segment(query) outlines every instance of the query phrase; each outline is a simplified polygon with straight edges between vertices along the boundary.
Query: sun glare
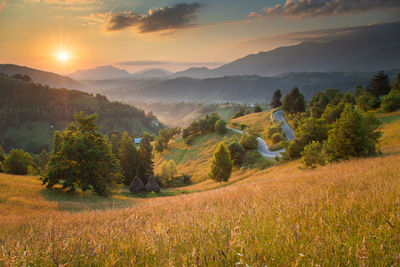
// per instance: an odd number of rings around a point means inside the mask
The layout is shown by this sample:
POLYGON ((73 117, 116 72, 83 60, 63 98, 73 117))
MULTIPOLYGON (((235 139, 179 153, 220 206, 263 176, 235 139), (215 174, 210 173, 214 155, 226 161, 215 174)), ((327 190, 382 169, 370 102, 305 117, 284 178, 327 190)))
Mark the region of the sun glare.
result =
POLYGON ((68 61, 70 57, 68 53, 69 52, 63 51, 59 51, 57 54, 57 59, 61 62, 66 62, 68 61))

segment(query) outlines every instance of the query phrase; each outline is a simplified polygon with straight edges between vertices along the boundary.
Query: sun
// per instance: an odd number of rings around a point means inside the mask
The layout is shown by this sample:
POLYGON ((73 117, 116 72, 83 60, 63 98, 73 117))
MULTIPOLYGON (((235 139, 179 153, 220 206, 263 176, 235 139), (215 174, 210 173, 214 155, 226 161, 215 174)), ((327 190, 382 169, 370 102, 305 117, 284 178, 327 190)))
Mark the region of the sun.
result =
POLYGON ((59 61, 65 63, 63 62, 67 62, 70 58, 70 56, 68 52, 66 51, 59 51, 56 56, 56 57, 59 61))

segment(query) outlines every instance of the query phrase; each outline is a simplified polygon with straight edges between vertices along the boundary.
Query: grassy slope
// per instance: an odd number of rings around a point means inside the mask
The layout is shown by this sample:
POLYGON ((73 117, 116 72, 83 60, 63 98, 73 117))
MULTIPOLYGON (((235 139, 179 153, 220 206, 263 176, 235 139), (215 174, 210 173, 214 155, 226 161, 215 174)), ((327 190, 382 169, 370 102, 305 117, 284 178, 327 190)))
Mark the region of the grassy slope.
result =
POLYGON ((268 110, 270 111, 265 111, 258 113, 253 113, 237 118, 231 120, 230 126, 233 126, 232 123, 244 124, 250 127, 254 127, 254 128, 260 135, 264 134, 265 130, 272 125, 271 118, 272 110, 268 110))
POLYGON ((400 111, 390 113, 386 114, 377 114, 378 118, 383 123, 382 127, 383 135, 381 143, 381 148, 384 153, 393 153, 400 152, 400 111))
POLYGON ((59 202, 52 199, 46 199, 36 181, 30 177, 6 177, 0 180, 2 188, 5 180, 18 179, 19 183, 12 182, 8 191, 17 192, 16 186, 22 186, 20 193, 13 199, 14 194, 3 197, 6 190, 2 190, 2 211, 9 211, 0 215, 0 245, 2 249, 0 261, 8 265, 37 265, 61 263, 69 265, 127 265, 136 263, 156 266, 165 265, 233 265, 238 262, 254 265, 286 265, 291 264, 314 265, 388 265, 395 264, 400 254, 398 228, 400 217, 396 215, 400 201, 400 155, 392 155, 378 158, 355 160, 327 166, 313 171, 298 169, 296 163, 277 167, 282 171, 265 170, 254 176, 248 181, 220 189, 175 197, 135 200, 129 208, 100 211, 87 211, 71 213, 58 210, 59 202))
MULTIPOLYGON (((191 176, 192 182, 197 183, 205 181, 207 182, 201 184, 212 185, 211 187, 207 186, 195 186, 187 187, 187 190, 199 190, 213 188, 217 186, 217 184, 208 179, 208 175, 213 154, 220 142, 224 140, 224 137, 228 138, 239 138, 240 135, 232 131, 228 131, 227 135, 222 136, 216 133, 211 133, 199 136, 194 138, 194 143, 189 147, 185 145, 183 139, 180 138, 175 140, 170 141, 167 150, 161 154, 157 153, 154 160, 155 162, 155 172, 159 174, 161 163, 165 160, 174 160, 177 166, 179 172, 178 175, 183 174, 187 174, 191 176)), ((252 168, 259 169, 265 168, 271 164, 269 161, 265 160, 255 151, 249 151, 249 156, 254 157, 252 168)), ((230 180, 231 182, 240 179, 247 175, 247 171, 239 169, 235 169, 230 180)))
MULTIPOLYGON (((251 265, 366 265, 373 266, 396 265, 400 256, 399 233, 400 218, 397 213, 400 202, 400 150, 383 150, 386 154, 377 158, 358 159, 330 165, 312 170, 302 170, 298 162, 291 162, 253 173, 238 183, 221 189, 163 198, 129 200, 116 198, 105 200, 90 195, 60 196, 45 191, 36 178, 16 176, 0 175, 0 265, 48 265, 65 264, 69 266, 88 265, 132 265, 136 264, 157 266, 164 265, 233 265, 238 262, 251 265), (93 211, 71 212, 70 211, 93 209, 93 211), (103 209, 114 207, 119 209, 103 209)), ((384 124, 384 130, 395 130, 400 120, 390 119, 400 113, 381 115, 381 120, 390 122, 384 124)), ((381 144, 390 147, 400 147, 400 137, 385 133, 381 144)))

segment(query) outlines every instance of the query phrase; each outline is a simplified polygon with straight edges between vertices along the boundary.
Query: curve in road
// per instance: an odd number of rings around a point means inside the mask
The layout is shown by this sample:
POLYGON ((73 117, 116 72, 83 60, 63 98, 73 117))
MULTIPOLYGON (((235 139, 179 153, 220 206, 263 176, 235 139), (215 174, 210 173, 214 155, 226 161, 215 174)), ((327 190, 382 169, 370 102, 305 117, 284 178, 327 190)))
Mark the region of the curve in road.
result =
MULTIPOLYGON (((277 156, 281 157, 281 153, 285 150, 284 149, 273 151, 270 150, 267 144, 261 137, 257 137, 258 146, 257 149, 258 151, 263 157, 268 158, 274 158, 277 156)), ((285 134, 287 139, 291 141, 292 140, 294 139, 294 132, 286 121, 282 110, 278 110, 273 113, 273 116, 278 123, 282 121, 283 121, 282 126, 282 130, 285 134)), ((243 131, 236 129, 228 127, 227 128, 243 135, 243 131)))

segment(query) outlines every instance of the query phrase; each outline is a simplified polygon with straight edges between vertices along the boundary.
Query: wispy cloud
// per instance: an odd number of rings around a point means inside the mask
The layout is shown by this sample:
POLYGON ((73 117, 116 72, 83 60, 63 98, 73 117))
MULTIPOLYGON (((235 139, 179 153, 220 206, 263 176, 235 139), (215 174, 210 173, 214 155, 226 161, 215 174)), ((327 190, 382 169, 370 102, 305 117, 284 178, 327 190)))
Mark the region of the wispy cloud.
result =
POLYGON ((171 65, 190 66, 217 66, 225 64, 227 62, 191 62, 171 61, 166 61, 146 60, 139 60, 135 61, 131 61, 117 62, 116 65, 125 66, 146 66, 167 65, 171 65))
POLYGON ((0 11, 2 11, 2 10, 6 5, 6 1, 4 0, 2 1, 0 1, 0 11))
POLYGON ((99 0, 24 0, 24 2, 29 3, 47 4, 48 5, 56 8, 77 9, 89 9, 97 7, 98 7, 103 3, 99 0))
POLYGON ((140 33, 155 32, 165 30, 171 30, 189 27, 195 25, 194 23, 198 16, 198 12, 202 5, 195 2, 189 4, 183 3, 158 9, 151 9, 145 14, 137 14, 131 11, 111 12, 92 14, 90 17, 92 21, 105 23, 108 31, 119 31, 133 27, 137 28, 140 33))
POLYGON ((270 7, 266 7, 260 12, 253 12, 248 15, 251 17, 257 17, 275 15, 281 15, 301 18, 310 17, 318 17, 351 13, 355 13, 387 8, 400 8, 400 0, 286 0, 285 5, 278 4, 270 7))

